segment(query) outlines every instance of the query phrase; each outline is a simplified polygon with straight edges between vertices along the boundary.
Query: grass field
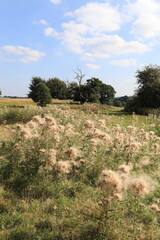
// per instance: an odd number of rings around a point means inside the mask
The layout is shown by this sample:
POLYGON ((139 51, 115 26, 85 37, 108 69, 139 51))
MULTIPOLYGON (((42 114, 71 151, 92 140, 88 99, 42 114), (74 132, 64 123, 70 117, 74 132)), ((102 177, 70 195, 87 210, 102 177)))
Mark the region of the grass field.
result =
POLYGON ((152 115, 146 116, 129 115, 123 112, 121 108, 109 107, 104 105, 92 104, 78 105, 69 102, 55 101, 44 109, 34 105, 31 100, 25 98, 24 102, 17 98, 13 105, 12 100, 5 100, 1 106, 0 113, 0 165, 0 240, 160 240, 160 118, 152 115), (4 108, 5 104, 9 106, 18 105, 24 107, 10 107, 4 108))

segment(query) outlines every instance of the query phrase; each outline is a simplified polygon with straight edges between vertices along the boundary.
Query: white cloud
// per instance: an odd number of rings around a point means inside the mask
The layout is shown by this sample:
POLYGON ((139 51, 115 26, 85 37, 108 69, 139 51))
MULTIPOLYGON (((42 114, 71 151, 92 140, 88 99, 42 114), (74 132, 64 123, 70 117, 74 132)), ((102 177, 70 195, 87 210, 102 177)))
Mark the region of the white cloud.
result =
POLYGON ((94 64, 86 64, 87 67, 91 69, 94 69, 95 70, 100 68, 100 65, 94 64))
POLYGON ((96 3, 89 3, 86 5, 81 7, 73 12, 70 12, 66 15, 68 15, 75 18, 78 23, 80 23, 84 24, 88 27, 89 31, 93 33, 109 31, 114 31, 119 29, 122 21, 120 11, 119 13, 118 9, 114 8, 108 3, 98 3, 94 2, 96 3))
POLYGON ((8 55, 9 56, 8 59, 10 59, 12 62, 12 56, 14 56, 14 62, 15 61, 19 61, 25 63, 29 63, 35 61, 37 61, 42 57, 46 55, 42 52, 37 51, 27 47, 21 46, 3 46, 2 49, 3 53, 8 55), (15 59, 15 57, 16 57, 18 58, 15 59))
MULTIPOLYGON (((111 31, 119 30, 121 25, 124 12, 120 13, 120 10, 118 10, 118 7, 113 7, 108 3, 96 3, 89 3, 72 12, 67 13, 67 16, 70 16, 74 20, 63 23, 61 32, 57 32, 57 30, 51 27, 45 29, 44 34, 49 37, 50 36, 60 40, 65 47, 73 52, 82 55, 79 57, 83 60, 94 61, 98 58, 108 58, 114 55, 144 53, 149 50, 149 46, 138 41, 127 41, 121 37, 117 34, 111 34, 111 31)), ((129 2, 127 10, 130 10, 130 4, 129 2)), ((142 0, 136 0, 139 1, 144 1, 142 0)), ((128 19, 128 17, 125 18, 128 19)))
POLYGON ((58 4, 61 3, 61 0, 50 0, 50 2, 54 4, 58 4))
POLYGON ((126 8, 128 12, 128 13, 132 18, 133 23, 132 24, 132 29, 131 33, 141 36, 145 38, 153 38, 159 36, 160 36, 160 2, 153 0, 136 0, 134 3, 128 2, 128 4, 126 8))
POLYGON ((46 20, 42 19, 39 21, 40 24, 45 25, 49 25, 49 24, 46 20))
POLYGON ((148 49, 149 48, 145 45, 136 41, 132 41, 128 42, 126 41, 122 38, 117 35, 104 35, 100 37, 85 38, 85 44, 87 45, 89 50, 91 54, 90 56, 92 57, 99 58, 105 58, 109 57, 113 55, 117 55, 135 53, 142 53, 147 51, 148 49))
POLYGON ((134 66, 137 64, 136 61, 136 59, 122 59, 120 60, 114 60, 110 61, 110 62, 111 65, 115 65, 123 67, 134 66))

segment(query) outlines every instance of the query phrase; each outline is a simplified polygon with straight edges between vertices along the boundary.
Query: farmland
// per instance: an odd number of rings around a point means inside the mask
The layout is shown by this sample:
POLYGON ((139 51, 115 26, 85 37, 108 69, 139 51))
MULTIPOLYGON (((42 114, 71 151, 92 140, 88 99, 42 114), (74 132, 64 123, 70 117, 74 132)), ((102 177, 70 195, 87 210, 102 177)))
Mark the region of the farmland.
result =
POLYGON ((160 118, 153 115, 146 116, 128 115, 118 108, 95 104, 78 105, 68 102, 56 101, 44 108, 38 107, 29 99, 11 99, 0 100, 1 111, 0 116, 0 131, 1 135, 0 144, 0 159, 1 165, 0 182, 0 211, 1 215, 0 224, 1 228, 0 239, 7 240, 113 240, 133 240, 137 239, 152 240, 160 239, 160 129, 160 118))

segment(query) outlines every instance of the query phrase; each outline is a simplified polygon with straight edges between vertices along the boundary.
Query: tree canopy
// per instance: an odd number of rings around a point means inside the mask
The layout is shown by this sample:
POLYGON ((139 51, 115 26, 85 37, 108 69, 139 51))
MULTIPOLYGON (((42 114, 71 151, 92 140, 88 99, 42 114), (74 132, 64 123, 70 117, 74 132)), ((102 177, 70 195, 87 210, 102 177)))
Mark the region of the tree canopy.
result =
POLYGON ((42 107, 45 107, 47 103, 48 104, 51 103, 52 98, 50 92, 50 90, 45 83, 45 81, 39 77, 33 77, 32 80, 32 82, 29 87, 30 91, 28 95, 28 97, 32 98, 32 100, 42 107))
POLYGON ((46 83, 48 87, 50 90, 52 98, 65 99, 68 97, 68 90, 66 85, 65 82, 57 78, 50 78, 46 83))
POLYGON ((100 80, 97 78, 92 78, 87 80, 86 79, 86 84, 82 84, 79 86, 74 85, 74 100, 79 101, 80 101, 82 105, 84 102, 97 103, 107 104, 111 104, 113 99, 115 95, 115 91, 113 87, 109 85, 105 84, 100 80))
POLYGON ((148 65, 150 66, 145 66, 143 70, 137 70, 136 76, 138 85, 139 85, 137 91, 136 89, 136 94, 138 102, 141 107, 153 108, 157 108, 160 107, 160 66, 154 65, 148 65))

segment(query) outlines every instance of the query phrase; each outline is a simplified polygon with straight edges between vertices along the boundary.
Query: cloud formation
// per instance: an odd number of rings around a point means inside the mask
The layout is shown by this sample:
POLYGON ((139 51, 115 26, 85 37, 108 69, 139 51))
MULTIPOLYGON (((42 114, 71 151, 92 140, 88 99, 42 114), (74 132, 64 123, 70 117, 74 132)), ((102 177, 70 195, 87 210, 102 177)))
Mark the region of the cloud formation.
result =
POLYGON ((27 47, 21 46, 4 46, 0 49, 2 49, 2 54, 9 57, 5 58, 8 59, 10 61, 18 61, 23 63, 27 63, 34 62, 40 60, 41 56, 42 57, 46 55, 42 52, 37 51, 27 47))
POLYGON ((151 38, 155 37, 160 36, 160 2, 153 0, 136 0, 135 2, 131 2, 129 1, 127 6, 126 7, 128 15, 131 17, 132 21, 132 28, 131 33, 141 36, 145 38, 151 38))
MULTIPOLYGON (((89 3, 71 12, 66 13, 67 17, 72 18, 67 22, 61 23, 62 31, 57 31, 54 27, 49 27, 44 30, 44 34, 48 37, 53 37, 58 40, 69 50, 80 55, 80 60, 90 61, 94 61, 98 58, 109 58, 114 55, 141 54, 150 50, 150 44, 145 41, 143 43, 143 39, 149 39, 156 36, 160 36, 160 4, 154 0, 134 0, 136 1, 127 0, 125 5, 120 7, 109 3, 101 3, 95 2, 89 3), (129 37, 122 38, 119 31, 122 30, 123 26, 130 28, 127 33, 129 37), (134 34, 136 38, 130 42, 130 34, 134 34), (143 37, 141 41, 137 40, 139 36, 143 37)), ((124 64, 134 65, 133 61, 128 63, 122 63, 124 64)))

